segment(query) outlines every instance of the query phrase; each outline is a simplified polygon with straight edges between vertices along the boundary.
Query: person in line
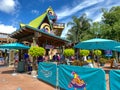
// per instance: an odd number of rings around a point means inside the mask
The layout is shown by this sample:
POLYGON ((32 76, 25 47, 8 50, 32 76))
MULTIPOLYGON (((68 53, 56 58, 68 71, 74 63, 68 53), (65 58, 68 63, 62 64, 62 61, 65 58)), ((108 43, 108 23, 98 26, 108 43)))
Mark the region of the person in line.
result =
POLYGON ((43 56, 39 56, 37 62, 39 65, 39 62, 43 62, 44 60, 43 56))
POLYGON ((118 68, 118 64, 115 58, 113 60, 113 66, 116 68, 118 68))
POLYGON ((14 59, 16 64, 17 62, 18 64, 19 58, 19 57, 18 53, 16 53, 14 59))
POLYGON ((60 62, 61 58, 59 54, 56 55, 56 56, 58 64, 60 64, 60 62))

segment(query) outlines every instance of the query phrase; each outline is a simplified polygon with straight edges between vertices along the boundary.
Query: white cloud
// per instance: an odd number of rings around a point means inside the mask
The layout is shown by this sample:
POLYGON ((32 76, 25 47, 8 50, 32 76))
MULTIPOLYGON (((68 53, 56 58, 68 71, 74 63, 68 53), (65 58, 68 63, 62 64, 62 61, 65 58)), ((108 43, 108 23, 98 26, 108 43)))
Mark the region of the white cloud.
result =
MULTIPOLYGON (((86 14, 88 18, 93 20, 93 22, 97 22, 101 21, 102 15, 103 14, 101 10, 103 8, 105 8, 109 10, 111 7, 116 6, 120 6, 120 4, 119 0, 113 0, 115 1, 109 0, 83 0, 83 3, 81 0, 80 2, 78 1, 73 2, 73 5, 69 6, 65 6, 60 9, 62 10, 56 11, 57 16, 58 14, 58 18, 60 21, 64 21, 62 22, 67 24, 68 21, 72 21, 71 16, 72 16, 74 15, 79 17, 79 15, 80 17, 82 13, 86 13, 86 14)), ((68 31, 68 29, 71 27, 66 27, 62 33, 61 37, 65 37, 68 31)))
POLYGON ((0 11, 7 13, 15 13, 16 8, 18 8, 17 4, 18 5, 19 4, 17 0, 0 0, 0 11))
POLYGON ((101 7, 95 7, 97 8, 93 8, 85 11, 86 14, 88 18, 93 20, 93 22, 97 21, 101 21, 102 14, 103 14, 101 10, 101 7), (94 11, 94 12, 93 13, 93 11, 94 11))
POLYGON ((61 20, 58 22, 65 23, 65 27, 63 31, 62 32, 61 37, 65 37, 68 31, 71 27, 70 24, 68 27, 67 24, 68 22, 72 21, 72 18, 67 18, 69 19, 61 20))
POLYGON ((66 37, 66 35, 68 31, 71 27, 72 26, 67 26, 69 27, 65 26, 67 27, 63 30, 61 37, 66 37))
MULTIPOLYGON (((90 18, 94 21, 92 22, 97 22, 101 21, 103 13, 102 10, 102 8, 104 8, 108 10, 112 8, 111 7, 115 6, 119 6, 120 4, 120 3, 109 0, 106 1, 108 2, 105 1, 100 4, 99 4, 94 8, 95 7, 85 10, 85 12, 89 18, 90 18), (114 3, 113 4, 113 2, 114 2, 114 3)), ((116 0, 116 1, 117 1, 118 0, 116 0)))
POLYGON ((39 12, 38 10, 33 10, 31 11, 33 14, 37 14, 38 16, 39 12))
POLYGON ((4 33, 8 33, 9 34, 17 30, 18 29, 12 26, 1 24, 0 25, 0 32, 4 33))
POLYGON ((102 17, 102 13, 98 15, 97 16, 93 21, 93 22, 97 22, 101 21, 102 17))
POLYGON ((92 0, 87 0, 81 3, 79 3, 75 6, 71 7, 68 6, 67 8, 67 6, 63 7, 61 11, 56 11, 57 15, 58 13, 58 18, 61 19, 68 16, 72 15, 83 9, 96 4, 101 2, 104 0, 94 0, 90 1, 92 0))

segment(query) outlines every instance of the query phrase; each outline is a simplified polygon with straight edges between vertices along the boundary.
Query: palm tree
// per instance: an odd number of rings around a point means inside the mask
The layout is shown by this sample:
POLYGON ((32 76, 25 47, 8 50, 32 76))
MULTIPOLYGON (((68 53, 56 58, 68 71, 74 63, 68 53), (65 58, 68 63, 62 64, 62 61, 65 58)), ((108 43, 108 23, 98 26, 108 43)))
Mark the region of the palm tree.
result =
POLYGON ((102 31, 101 26, 101 22, 93 22, 89 31, 88 30, 88 34, 92 37, 90 38, 101 37, 102 31))
MULTIPOLYGON (((73 43, 73 44, 77 43, 81 41, 82 37, 84 34, 82 33, 85 33, 88 29, 89 31, 90 25, 90 18, 89 20, 86 16, 86 14, 83 14, 82 16, 78 18, 75 16, 72 17, 73 22, 72 20, 72 22, 68 22, 67 26, 70 25, 71 25, 71 27, 68 31, 67 35, 67 39, 71 40, 73 43)), ((77 60, 78 58, 78 54, 77 55, 77 60)), ((78 50, 76 51, 78 52, 78 50)))
POLYGON ((68 30, 67 38, 71 40, 75 40, 73 41, 74 43, 78 42, 79 31, 80 27, 79 18, 78 18, 75 16, 72 17, 73 21, 72 22, 68 22, 67 26, 71 25, 72 26, 71 29, 68 30), (69 38, 70 37, 72 38, 69 38))
POLYGON ((90 26, 90 18, 89 20, 86 16, 86 14, 83 14, 82 16, 78 18, 75 16, 72 17, 73 21, 72 22, 68 22, 67 26, 70 25, 71 25, 71 29, 69 29, 67 35, 67 39, 71 40, 74 44, 75 43, 78 43, 82 38, 82 34, 88 30, 89 30, 90 26), (72 40, 73 40, 74 41, 72 41, 72 40))
POLYGON ((67 39, 73 41, 71 42, 76 43, 78 41, 76 40, 77 36, 76 29, 73 27, 67 31, 69 31, 67 34, 67 39))

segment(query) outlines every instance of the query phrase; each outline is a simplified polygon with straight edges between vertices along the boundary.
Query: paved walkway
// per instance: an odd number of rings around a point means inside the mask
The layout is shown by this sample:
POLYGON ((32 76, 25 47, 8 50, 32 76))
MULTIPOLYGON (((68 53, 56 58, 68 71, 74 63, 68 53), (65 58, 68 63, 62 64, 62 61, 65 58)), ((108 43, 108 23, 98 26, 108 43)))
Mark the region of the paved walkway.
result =
POLYGON ((101 67, 105 70, 106 76, 106 90, 109 90, 109 75, 110 67, 109 69, 110 65, 109 64, 105 64, 105 66, 101 67))
POLYGON ((56 89, 51 86, 35 78, 34 78, 30 75, 23 73, 25 74, 20 74, 14 75, 13 72, 13 68, 3 67, 4 68, 0 68, 0 90, 54 90, 56 89))

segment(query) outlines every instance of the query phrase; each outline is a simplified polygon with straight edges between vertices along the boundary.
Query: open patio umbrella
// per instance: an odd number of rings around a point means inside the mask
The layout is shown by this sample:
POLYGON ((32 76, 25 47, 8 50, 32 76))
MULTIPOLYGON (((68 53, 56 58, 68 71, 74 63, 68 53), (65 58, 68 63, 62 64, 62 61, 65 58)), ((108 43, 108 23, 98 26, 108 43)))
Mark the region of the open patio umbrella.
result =
POLYGON ((116 51, 120 52, 120 46, 117 46, 113 49, 116 51))
POLYGON ((74 48, 86 49, 91 50, 96 49, 109 50, 113 50, 114 47, 120 45, 117 41, 107 39, 95 38, 94 39, 90 39, 90 40, 83 41, 74 46, 74 48))
POLYGON ((30 47, 20 43, 16 42, 15 43, 3 44, 0 45, 0 48, 5 49, 29 49, 30 47))
MULTIPOLYGON (((20 43, 16 42, 15 43, 4 44, 0 45, 0 48, 2 48, 2 49, 19 49, 19 61, 21 61, 21 49, 29 49, 30 47, 20 43)), ((19 62, 18 65, 21 65, 17 67, 22 67, 22 68, 18 68, 18 71, 24 71, 24 66, 22 66, 24 62, 19 62)), ((12 75, 16 75, 16 69, 14 69, 14 71, 12 75)), ((15 65, 15 64, 14 65, 15 65)), ((15 66, 14 66, 15 67, 15 66)))

